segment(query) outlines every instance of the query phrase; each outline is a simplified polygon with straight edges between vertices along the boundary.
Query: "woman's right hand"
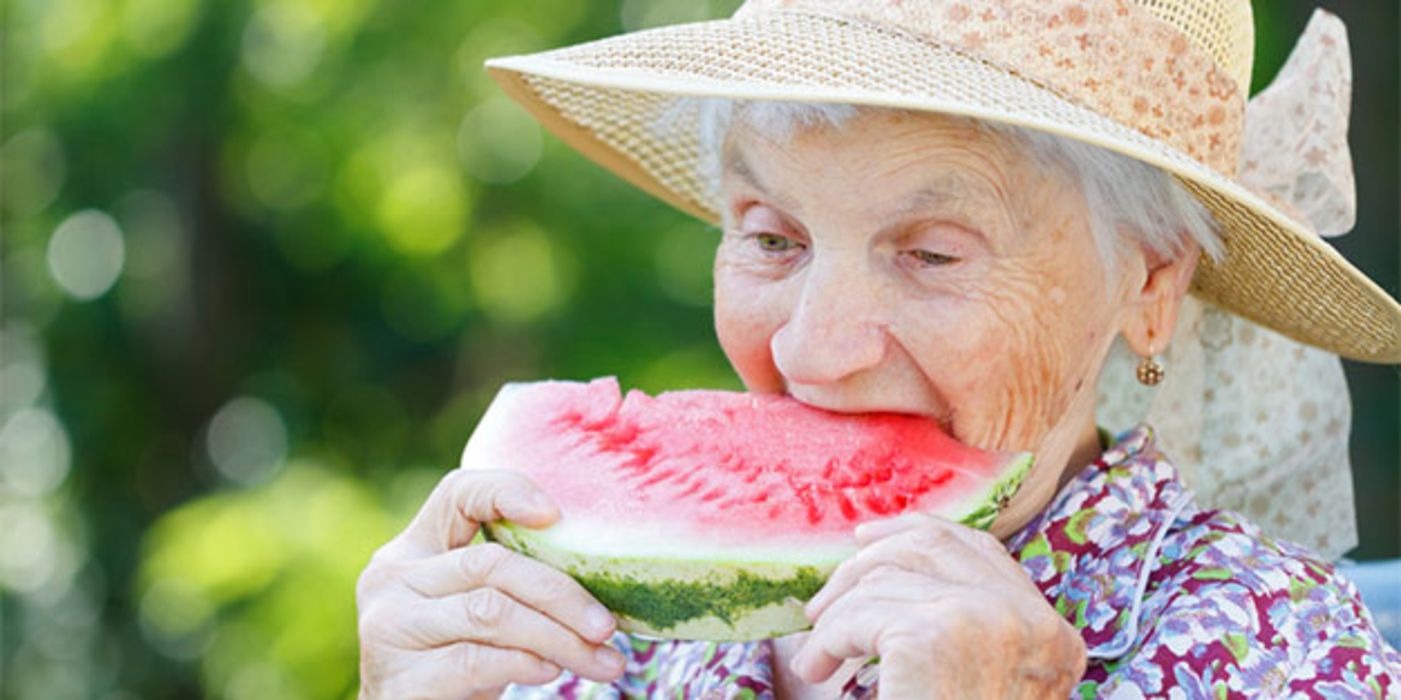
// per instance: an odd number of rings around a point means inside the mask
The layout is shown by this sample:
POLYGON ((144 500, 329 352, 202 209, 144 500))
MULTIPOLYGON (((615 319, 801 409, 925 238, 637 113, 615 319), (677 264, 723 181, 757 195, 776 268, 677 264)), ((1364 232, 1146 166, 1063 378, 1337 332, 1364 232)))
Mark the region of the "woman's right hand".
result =
POLYGON ((458 470, 445 475, 407 528, 375 553, 358 581, 361 698, 454 698, 495 697, 509 683, 540 684, 554 680, 563 668, 590 679, 610 682, 622 674, 624 657, 607 643, 616 628, 613 616, 573 579, 547 566, 492 543, 469 544, 482 522, 505 518, 529 527, 546 527, 560 515, 552 500, 520 474, 458 470))

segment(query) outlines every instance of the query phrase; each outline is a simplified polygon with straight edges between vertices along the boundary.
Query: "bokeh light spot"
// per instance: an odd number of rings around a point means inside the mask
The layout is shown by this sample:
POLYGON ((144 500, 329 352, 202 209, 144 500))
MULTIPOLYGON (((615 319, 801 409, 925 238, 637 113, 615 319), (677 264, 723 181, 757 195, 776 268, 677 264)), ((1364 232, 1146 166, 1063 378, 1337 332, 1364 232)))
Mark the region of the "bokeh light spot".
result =
MULTIPOLYGON (((29 595, 18 606, 25 621, 21 635, 24 646, 55 668, 66 669, 80 668, 99 640, 104 629, 102 622, 102 605, 106 600, 107 587, 99 565, 89 562, 64 590, 46 588, 29 595)), ((55 700, 67 697, 88 699, 95 697, 95 687, 101 687, 107 679, 97 674, 81 678, 77 685, 81 692, 67 696, 60 692, 42 692, 21 697, 39 697, 55 700)))
POLYGON ((51 0, 43 4, 45 8, 40 29, 43 47, 52 61, 50 65, 64 70, 74 77, 85 77, 94 71, 108 55, 108 50, 116 36, 115 4, 104 0, 51 0))
POLYGON ((30 591, 40 586, 47 577, 52 565, 47 556, 57 541, 50 520, 37 505, 30 503, 0 504, 0 555, 0 582, 9 590, 30 591))
POLYGON ((17 134, 8 140, 0 153, 0 169, 4 174, 4 186, 0 191, 6 211, 19 216, 28 216, 41 211, 57 197, 65 178, 65 163, 61 145, 51 130, 43 127, 33 127, 17 134))
POLYGON ((0 333, 0 416, 10 416, 36 403, 42 395, 47 384, 47 370, 46 361, 33 326, 21 318, 7 321, 0 333))
POLYGON ((225 492, 226 496, 199 499, 163 515, 145 535, 149 552, 142 562, 141 580, 152 585, 164 580, 174 580, 193 587, 218 605, 261 591, 273 580, 292 554, 287 545, 288 513, 277 512, 266 503, 269 490, 287 479, 289 470, 267 485, 252 489, 225 492))
POLYGON ((165 655, 180 659, 192 659, 198 657, 208 644, 208 631, 214 612, 214 605, 200 589, 178 578, 164 578, 155 581, 147 587, 140 600, 139 609, 142 631, 150 642, 165 655))
POLYGON ((121 274, 125 260, 125 244, 119 227, 111 217, 99 210, 85 210, 69 216, 55 230, 50 239, 47 251, 48 268, 55 281, 71 296, 80 300, 90 300, 101 296, 109 290, 121 274))
POLYGON ((469 204, 466 191, 458 174, 446 168, 429 164, 420 164, 395 174, 381 196, 377 210, 377 219, 390 246, 400 253, 415 255, 432 255, 442 252, 454 244, 463 233, 469 204))
POLYGON ((198 14, 199 6, 196 0, 126 0, 121 6, 121 31, 126 44, 132 51, 148 58, 159 58, 182 46, 190 34, 198 14))
POLYGON ((0 482, 7 491, 34 498, 42 497, 54 492, 66 480, 71 464, 71 449, 68 434, 56 417, 46 409, 33 408, 20 411, 9 418, 0 430, 0 482))
POLYGON ((217 470, 225 477, 240 485, 249 486, 263 483, 280 471, 287 455, 287 433, 280 414, 272 405, 260 399, 249 397, 238 397, 224 404, 210 421, 206 437, 206 444, 209 456, 217 470))
POLYGON ((471 251, 469 266, 474 293, 482 310, 498 322, 515 323, 531 321, 557 308, 567 296, 572 280, 573 260, 557 249, 550 239, 533 223, 523 221, 508 229, 483 238, 471 251))
POLYGON ((0 369, 0 387, 4 388, 0 395, 0 412, 8 414, 34 403, 42 394, 48 381, 42 365, 30 362, 6 362, 0 369))
POLYGON ((542 153, 542 137, 537 123, 512 102, 503 98, 486 101, 469 112, 461 123, 458 134, 458 152, 464 166, 471 175, 485 183, 504 184, 519 180, 531 171, 539 161, 542 153))
POLYGON ((238 683, 238 692, 274 699, 282 689, 299 698, 342 697, 354 684, 354 594, 356 578, 373 551, 407 523, 408 517, 387 517, 382 502, 385 495, 372 483, 316 463, 293 460, 275 480, 255 489, 221 491, 192 500, 164 514, 148 531, 143 542, 143 559, 138 576, 144 590, 158 591, 150 607, 143 605, 143 631, 178 653, 200 652, 203 688, 221 698, 249 664, 271 664, 286 683, 266 684, 247 679, 238 683))
POLYGON ((261 82, 276 88, 287 88, 295 86, 310 76, 319 63, 326 44, 325 29, 320 15, 307 5, 299 2, 272 2, 263 4, 254 14, 244 32, 242 44, 242 61, 248 72, 261 82))

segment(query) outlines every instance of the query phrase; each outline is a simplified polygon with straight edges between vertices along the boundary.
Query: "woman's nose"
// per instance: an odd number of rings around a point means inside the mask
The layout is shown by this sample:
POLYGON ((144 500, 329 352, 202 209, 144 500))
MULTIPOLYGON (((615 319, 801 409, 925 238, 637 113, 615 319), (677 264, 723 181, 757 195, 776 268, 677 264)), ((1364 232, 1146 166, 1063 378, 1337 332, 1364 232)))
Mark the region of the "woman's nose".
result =
POLYGON ((810 269, 803 290, 788 320, 771 338, 770 347, 776 367, 788 383, 815 385, 834 383, 879 365, 886 353, 886 338, 880 322, 876 291, 854 275, 831 269, 810 269))

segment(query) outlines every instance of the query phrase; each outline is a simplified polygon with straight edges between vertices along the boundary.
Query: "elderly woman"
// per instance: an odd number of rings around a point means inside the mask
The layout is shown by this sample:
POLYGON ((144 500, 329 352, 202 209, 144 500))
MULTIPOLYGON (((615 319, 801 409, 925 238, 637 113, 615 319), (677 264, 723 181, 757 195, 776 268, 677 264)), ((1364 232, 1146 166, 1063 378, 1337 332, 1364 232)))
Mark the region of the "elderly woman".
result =
MULTIPOLYGON (((1385 363, 1401 360, 1401 308, 1317 238, 1347 208, 1348 188, 1326 185, 1342 154, 1326 128, 1288 135, 1329 100, 1346 94, 1346 42, 1337 19, 1317 16, 1288 69, 1306 83, 1245 104, 1251 44, 1249 4, 1242 1, 1014 0, 750 0, 731 20, 668 28, 491 64, 506 89, 562 138, 642 188, 723 227, 714 265, 716 332, 745 386, 839 412, 889 411, 926 416, 964 443, 987 449, 1034 451, 1037 465, 987 534, 917 513, 864 525, 855 532, 860 549, 806 606, 813 631, 771 641, 729 644, 629 638, 575 581, 523 556, 471 540, 481 522, 504 517, 542 528, 560 517, 549 496, 509 473, 452 472, 405 531, 378 552, 360 581, 362 697, 874 697, 1146 697, 1394 697, 1401 692, 1401 656, 1383 642, 1352 587, 1309 550, 1271 538, 1239 516, 1198 506, 1147 424, 1111 438, 1097 429, 1096 398, 1116 339, 1141 358, 1133 374, 1145 387, 1159 384, 1187 294, 1332 353, 1385 363), (1276 180, 1303 185, 1258 194, 1276 180)), ((1297 346, 1288 357, 1335 356, 1297 346)))

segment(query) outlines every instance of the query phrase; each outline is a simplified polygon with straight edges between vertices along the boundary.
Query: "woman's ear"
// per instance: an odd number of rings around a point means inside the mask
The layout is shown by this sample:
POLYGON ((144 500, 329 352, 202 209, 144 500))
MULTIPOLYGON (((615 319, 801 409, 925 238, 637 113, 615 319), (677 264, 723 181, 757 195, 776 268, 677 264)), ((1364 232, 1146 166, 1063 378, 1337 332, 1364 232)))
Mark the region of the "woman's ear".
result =
POLYGON ((1200 255, 1199 245, 1191 241, 1178 256, 1166 258, 1146 252, 1139 261, 1144 267, 1143 275, 1133 275, 1135 280, 1142 280, 1129 293, 1126 315, 1121 333, 1131 349, 1142 357, 1162 352, 1172 337, 1181 303, 1189 289, 1200 255))

